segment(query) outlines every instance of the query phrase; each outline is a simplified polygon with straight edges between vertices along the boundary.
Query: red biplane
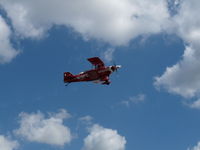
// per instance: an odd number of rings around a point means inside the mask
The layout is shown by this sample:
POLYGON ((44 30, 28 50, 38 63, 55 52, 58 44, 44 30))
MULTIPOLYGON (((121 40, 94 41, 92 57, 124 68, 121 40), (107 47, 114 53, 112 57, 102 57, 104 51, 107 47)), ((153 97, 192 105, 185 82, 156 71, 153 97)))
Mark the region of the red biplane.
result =
POLYGON ((67 85, 72 82, 92 81, 95 83, 99 83, 109 85, 111 83, 109 79, 110 74, 116 71, 120 68, 121 68, 121 65, 105 66, 103 62, 100 58, 96 57, 92 57, 94 58, 88 58, 88 60, 94 67, 95 68, 84 72, 82 72, 77 75, 73 75, 69 72, 64 72, 64 83, 67 83, 67 85))

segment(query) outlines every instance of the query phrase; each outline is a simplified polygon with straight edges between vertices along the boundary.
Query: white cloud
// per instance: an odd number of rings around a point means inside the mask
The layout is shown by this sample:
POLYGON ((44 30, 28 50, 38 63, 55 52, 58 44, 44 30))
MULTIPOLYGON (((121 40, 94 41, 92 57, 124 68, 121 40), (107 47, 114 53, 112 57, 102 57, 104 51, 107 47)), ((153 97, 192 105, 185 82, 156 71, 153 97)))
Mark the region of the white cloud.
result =
POLYGON ((125 137, 122 136, 118 134, 118 132, 116 130, 104 128, 96 124, 97 125, 93 125, 89 130, 90 133, 89 134, 84 140, 84 145, 83 150, 125 150, 125 146, 126 142, 125 137))
POLYGON ((10 37, 11 33, 10 29, 3 18, 2 18, 0 14, 0 62, 1 64, 10 62, 19 52, 20 51, 15 50, 12 46, 11 42, 10 41, 10 37))
POLYGON ((63 124, 64 119, 70 117, 69 113, 67 113, 67 111, 62 109, 60 112, 53 114, 51 114, 48 118, 44 116, 41 112, 29 114, 27 113, 21 113, 20 115, 20 119, 19 124, 20 122, 20 128, 15 131, 16 135, 18 135, 30 141, 35 142, 43 143, 53 145, 62 146, 71 142, 72 138, 71 132, 69 128, 63 124))
POLYGON ((93 117, 92 117, 88 115, 86 116, 80 117, 79 120, 80 121, 87 124, 92 124, 93 117))
POLYGON ((130 97, 129 98, 128 100, 124 100, 120 103, 127 106, 128 107, 132 104, 137 104, 145 101, 146 97, 146 95, 144 94, 138 94, 138 95, 130 97))
POLYGON ((188 46, 186 46, 182 59, 176 64, 171 67, 168 67, 164 73, 164 74, 159 77, 156 77, 155 85, 159 88, 159 87, 163 87, 169 91, 171 93, 179 94, 180 95, 186 98, 192 98, 196 97, 198 98, 200 94, 200 59, 200 20, 199 13, 200 1, 196 0, 191 0, 189 1, 183 1, 181 4, 180 9, 177 15, 175 15, 172 19, 172 21, 176 24, 174 32, 182 38, 188 46))
POLYGON ((0 149, 3 150, 13 150, 17 149, 19 145, 17 141, 13 141, 9 139, 2 135, 0 135, 0 149))
POLYGON ((200 90, 200 68, 199 70, 200 64, 199 57, 195 54, 196 52, 191 47, 187 47, 184 53, 183 58, 182 60, 175 65, 171 67, 168 67, 165 72, 161 77, 156 77, 156 80, 155 85, 158 87, 162 86, 163 87, 169 91, 171 93, 179 94, 180 95, 186 98, 191 98, 199 94, 200 90))
POLYGON ((114 48, 108 48, 103 54, 104 59, 108 62, 111 62, 113 59, 113 54, 115 50, 114 48))
POLYGON ((189 147, 188 150, 200 150, 200 142, 198 142, 198 144, 191 149, 189 147))
POLYGON ((200 1, 196 0, 192 0, 188 1, 183 1, 181 4, 180 9, 177 15, 175 17, 174 15, 173 21, 177 24, 176 28, 177 26, 176 32, 177 30, 177 34, 187 42, 193 44, 191 45, 195 45, 199 46, 199 42, 198 41, 200 37, 200 26, 199 28, 200 20, 199 13, 198 9, 200 5, 200 1))
POLYGON ((115 45, 123 45, 128 43, 132 39, 140 35, 147 34, 155 34, 161 32, 164 28, 169 16, 166 0, 150 0, 146 1, 138 0, 108 0, 85 0, 84 2, 81 0, 61 0, 57 1, 53 0, 28 0, 1 0, 0 4, 1 4, 6 11, 8 15, 11 19, 16 32, 25 37, 41 37, 45 31, 52 27, 51 26, 55 24, 60 25, 64 25, 67 27, 72 27, 73 29, 87 38, 94 38, 108 42, 115 45))
POLYGON ((188 103, 185 104, 192 108, 199 109, 200 109, 200 99, 197 100, 193 102, 188 104, 188 103))

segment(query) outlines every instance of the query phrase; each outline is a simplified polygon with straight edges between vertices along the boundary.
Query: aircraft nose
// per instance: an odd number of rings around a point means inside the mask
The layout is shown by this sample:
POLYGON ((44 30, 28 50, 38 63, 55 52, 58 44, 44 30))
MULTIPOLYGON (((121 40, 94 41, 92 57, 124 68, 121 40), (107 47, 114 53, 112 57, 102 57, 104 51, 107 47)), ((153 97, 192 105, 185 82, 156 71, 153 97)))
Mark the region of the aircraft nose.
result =
POLYGON ((121 65, 113 65, 115 66, 111 66, 111 68, 113 72, 118 70, 118 69, 122 67, 121 65))
POLYGON ((121 65, 117 65, 116 67, 117 69, 123 67, 121 65))

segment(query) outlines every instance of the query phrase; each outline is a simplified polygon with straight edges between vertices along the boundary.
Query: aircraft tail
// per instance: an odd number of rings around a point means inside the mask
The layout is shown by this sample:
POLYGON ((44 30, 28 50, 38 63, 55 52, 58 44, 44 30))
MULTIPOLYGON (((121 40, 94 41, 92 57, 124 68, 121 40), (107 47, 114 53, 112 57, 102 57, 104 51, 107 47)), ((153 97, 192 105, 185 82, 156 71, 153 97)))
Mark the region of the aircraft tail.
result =
POLYGON ((64 82, 70 82, 74 77, 74 75, 69 72, 64 72, 64 82))

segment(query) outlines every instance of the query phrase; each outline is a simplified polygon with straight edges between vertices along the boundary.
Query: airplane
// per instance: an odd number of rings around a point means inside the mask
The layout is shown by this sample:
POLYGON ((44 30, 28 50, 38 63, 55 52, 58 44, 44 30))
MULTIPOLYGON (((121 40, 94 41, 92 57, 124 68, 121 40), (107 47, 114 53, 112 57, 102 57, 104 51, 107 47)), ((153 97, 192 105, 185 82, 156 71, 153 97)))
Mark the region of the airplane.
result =
POLYGON ((93 69, 83 72, 80 73, 76 75, 71 74, 70 72, 64 72, 64 83, 68 83, 66 85, 66 87, 69 83, 76 82, 93 81, 95 83, 99 83, 107 85, 108 85, 112 82, 109 79, 110 74, 111 74, 116 71, 116 73, 118 69, 121 68, 121 65, 119 65, 105 66, 104 62, 98 57, 92 57, 87 59, 94 67, 93 69))

